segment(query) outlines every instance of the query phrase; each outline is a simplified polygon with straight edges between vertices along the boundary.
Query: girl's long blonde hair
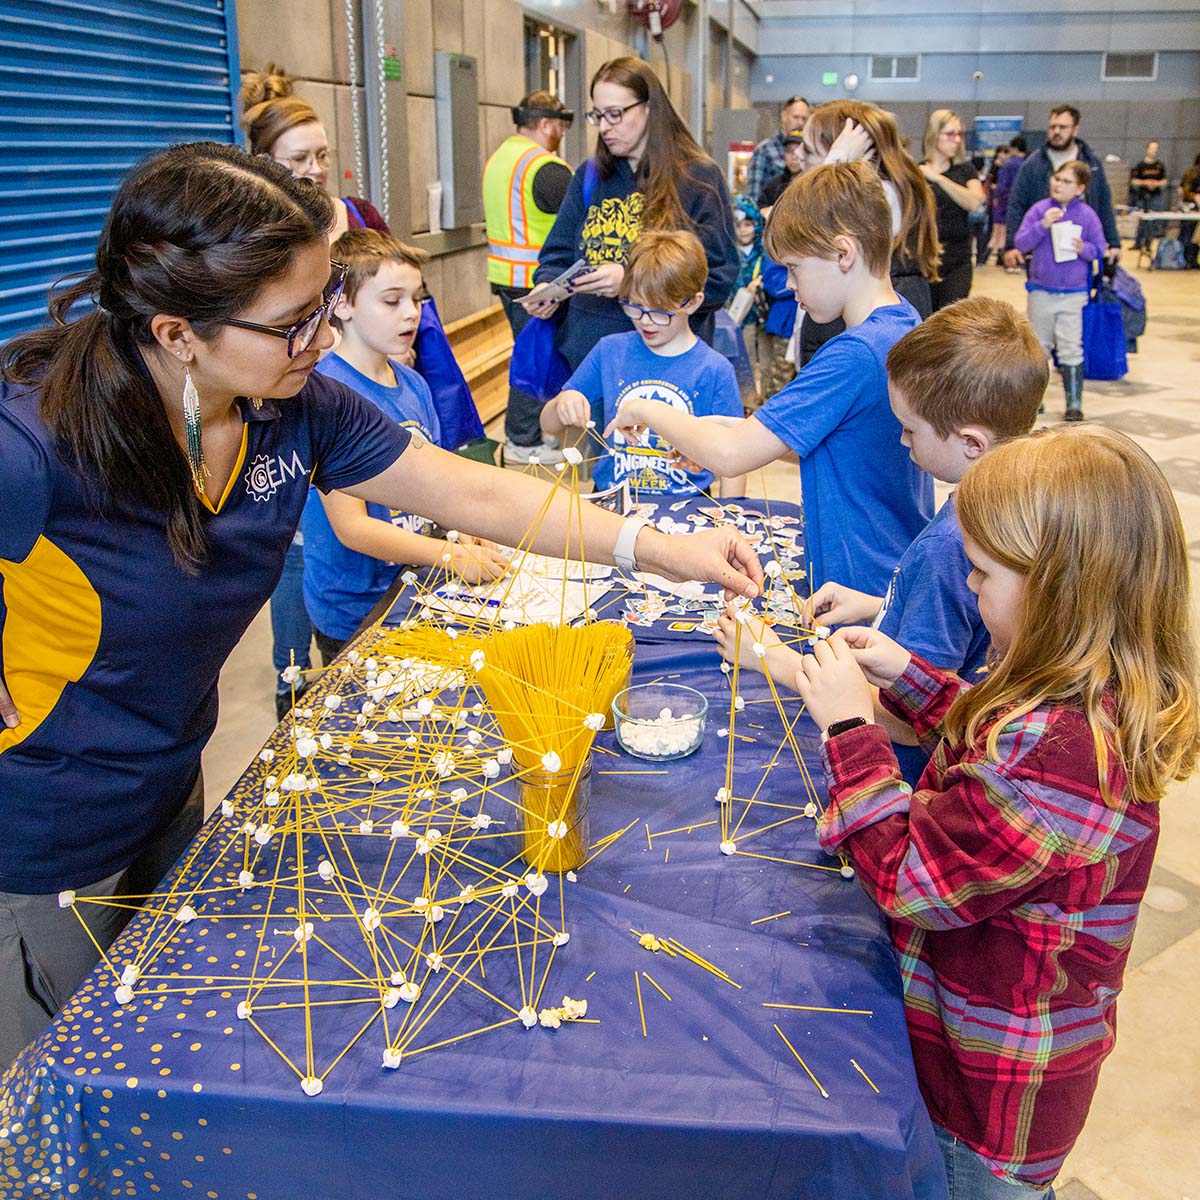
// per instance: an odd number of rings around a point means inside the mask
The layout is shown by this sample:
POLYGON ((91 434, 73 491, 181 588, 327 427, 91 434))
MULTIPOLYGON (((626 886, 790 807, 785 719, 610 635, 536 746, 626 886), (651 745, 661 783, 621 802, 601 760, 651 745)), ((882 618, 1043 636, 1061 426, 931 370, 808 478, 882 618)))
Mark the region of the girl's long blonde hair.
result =
POLYGON ((925 278, 932 282, 938 281, 941 249, 937 233, 935 201, 929 184, 904 146, 894 116, 876 105, 858 100, 839 100, 822 104, 813 111, 806 126, 806 132, 823 155, 827 153, 849 118, 862 127, 870 137, 878 155, 877 166, 881 177, 891 182, 896 189, 901 204, 901 226, 895 241, 895 250, 901 257, 911 259, 925 278))
POLYGON ((957 514, 964 534, 988 556, 1025 576, 1024 595, 1013 642, 982 683, 960 696, 948 713, 944 729, 948 739, 973 744, 988 721, 987 752, 996 758, 1000 731, 1010 721, 1048 702, 1080 703, 1092 730, 1103 798, 1113 804, 1109 778, 1111 753, 1117 754, 1135 802, 1158 802, 1169 782, 1192 773, 1200 746, 1196 663, 1185 534, 1171 489, 1153 460, 1129 438, 1110 430, 1089 426, 1049 429, 995 448, 968 471, 956 493, 957 514))

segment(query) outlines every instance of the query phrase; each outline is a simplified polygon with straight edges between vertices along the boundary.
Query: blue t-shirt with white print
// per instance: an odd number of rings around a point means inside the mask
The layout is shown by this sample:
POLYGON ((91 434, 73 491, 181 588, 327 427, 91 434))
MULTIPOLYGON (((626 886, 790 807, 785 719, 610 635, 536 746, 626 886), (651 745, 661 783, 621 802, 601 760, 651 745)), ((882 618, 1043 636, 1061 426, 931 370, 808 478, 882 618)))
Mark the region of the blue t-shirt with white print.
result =
MULTIPOLYGON (((636 331, 602 337, 563 388, 581 392, 589 401, 599 437, 625 401, 634 397, 661 401, 696 416, 721 415, 742 418, 743 412, 736 375, 730 362, 699 339, 683 354, 667 357, 650 350, 636 331)), ((711 471, 688 472, 668 458, 670 444, 653 432, 646 435, 646 445, 634 445, 616 432, 606 440, 606 450, 593 465, 593 484, 598 491, 627 482, 633 492, 647 500, 663 495, 682 496, 710 490, 714 478, 711 471)))
MULTIPOLYGON (((965 681, 974 682, 978 671, 984 665, 991 639, 979 613, 977 599, 966 583, 972 567, 965 553, 961 528, 957 520, 954 500, 951 496, 903 555, 886 594, 878 623, 880 631, 936 666, 958 673, 965 681)), ((906 781, 914 787, 929 756, 918 747, 896 746, 897 756, 906 781)))
MULTIPOLYGON (((311 489, 303 514, 304 552, 304 601, 313 626, 332 639, 344 640, 353 635, 396 576, 399 565, 351 550, 336 538, 316 489, 311 489)), ((416 371, 391 361, 397 384, 390 387, 374 382, 334 352, 320 362, 317 371, 348 386, 402 428, 421 434, 427 441, 440 445, 440 426, 428 384, 416 371)), ((433 523, 418 515, 395 511, 382 505, 367 503, 367 514, 418 534, 429 534, 433 523)))
POLYGON ((813 590, 831 580, 874 595, 882 595, 902 554, 933 516, 933 479, 914 465, 901 441, 902 431, 888 400, 886 357, 892 346, 921 321, 914 307, 903 298, 898 304, 878 307, 865 320, 826 342, 790 384, 767 401, 753 416, 799 456, 809 578, 813 590))

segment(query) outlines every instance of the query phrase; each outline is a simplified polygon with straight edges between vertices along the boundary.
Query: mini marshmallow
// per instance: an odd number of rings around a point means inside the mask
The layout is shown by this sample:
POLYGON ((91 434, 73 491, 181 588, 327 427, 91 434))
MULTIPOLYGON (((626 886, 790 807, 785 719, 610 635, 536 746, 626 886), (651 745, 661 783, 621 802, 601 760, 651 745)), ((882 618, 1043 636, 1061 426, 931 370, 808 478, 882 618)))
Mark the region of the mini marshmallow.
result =
POLYGON ((548 836, 554 839, 561 839, 566 837, 569 831, 568 827, 564 821, 560 820, 556 820, 549 823, 547 827, 547 832, 548 836))
POLYGON ((432 848, 431 842, 426 837, 418 837, 416 841, 415 847, 417 854, 423 856, 429 853, 432 848))
POLYGON ((426 915, 427 922, 431 924, 435 924, 441 921, 445 915, 444 906, 433 904, 426 915))
POLYGON ((554 934, 551 940, 554 946, 559 947, 568 943, 570 939, 570 934, 565 931, 559 931, 554 934))
POLYGON ((578 878, 577 874, 573 871, 568 871, 566 874, 566 878, 571 882, 577 882, 578 878))
POLYGON ((730 855, 734 854, 737 848, 736 842, 732 840, 725 840, 720 843, 720 849, 722 854, 726 855, 730 855))
POLYGON ((266 748, 259 752, 259 760, 265 763, 271 762, 275 757, 275 750, 268 748, 266 748))
POLYGON ((238 881, 240 887, 244 889, 254 886, 255 878, 253 872, 248 870, 243 870, 239 872, 238 881))
POLYGON ((477 649, 471 653, 469 661, 472 668, 477 672, 481 671, 485 664, 486 658, 484 651, 477 649))
POLYGON ((378 733, 373 730, 365 730, 362 735, 362 739, 365 743, 372 744, 376 743, 378 740, 378 733))
POLYGON ((439 973, 442 968, 444 962, 443 957, 440 953, 434 953, 426 956, 426 960, 431 970, 435 973, 439 973))
POLYGON ((369 819, 364 819, 359 822, 358 830, 360 834, 369 834, 373 832, 374 822, 369 819))
POLYGON ((401 576, 401 581, 407 586, 411 586, 416 583, 417 579, 416 573, 411 571, 405 571, 401 576))
POLYGON ((278 776, 271 774, 266 777, 264 781, 264 787, 269 790, 277 788, 279 784, 278 776))
POLYGON ((471 828, 478 830, 487 830, 492 822, 491 816, 482 812, 473 816, 470 822, 471 828))
POLYGON ((764 565, 763 569, 766 576, 774 578, 779 578, 782 574, 782 568, 776 559, 771 559, 764 565))
POLYGON ((535 1009, 531 1006, 526 1005, 520 1009, 518 1016, 522 1024, 526 1029, 530 1029, 536 1026, 538 1022, 538 1015, 535 1009))
POLYGON ((544 874, 531 872, 524 877, 524 882, 530 893, 536 896, 540 896, 547 890, 549 881, 544 874))
POLYGON ((114 996, 118 1005, 128 1005, 132 1000, 134 994, 132 988, 126 985, 121 985, 115 989, 114 996))
POLYGON ((577 447, 565 447, 562 451, 563 459, 570 465, 577 466, 581 464, 583 460, 583 456, 577 447))
POLYGON ((813 802, 809 800, 804 809, 804 816, 811 818, 816 817, 818 812, 817 805, 813 802))
POLYGON ((423 697, 417 701, 417 711, 422 716, 428 716, 434 711, 434 704, 433 700, 427 697, 423 697))
POLYGON ((555 751, 550 751, 542 756, 541 762, 544 770, 551 773, 558 772, 562 765, 560 756, 555 751))
POLYGON ((275 827, 270 824, 263 824, 256 829, 254 835, 255 842, 260 845, 265 845, 269 842, 275 831, 275 827))
POLYGON ((496 761, 502 764, 507 765, 512 761, 513 753, 512 749, 508 747, 504 747, 497 751, 496 757, 496 761))
POLYGON ((585 716, 583 720, 583 725, 587 728, 596 731, 601 730, 605 723, 605 718, 603 713, 595 712, 585 716))
POLYGON ((335 874, 335 868, 331 861, 324 859, 318 863, 317 871, 320 878, 326 882, 330 882, 333 878, 335 874))
POLYGON ((301 1080, 301 1087, 306 1096, 313 1097, 320 1095, 323 1090, 323 1083, 320 1078, 309 1076, 301 1080))
POLYGON ((335 694, 329 694, 324 699, 324 707, 331 711, 336 711, 340 706, 342 702, 342 696, 335 694))
POLYGON ((715 795, 715 800, 717 804, 723 804, 728 802, 730 798, 730 791, 725 787, 719 787, 715 795))
POLYGON ((517 895, 518 889, 518 884, 510 882, 502 886, 501 893, 502 897, 509 899, 513 898, 517 895))
POLYGON ((390 987, 385 992, 382 1002, 384 1008, 390 1010, 395 1008, 400 1000, 400 993, 398 988, 390 987))
POLYGON ((464 904, 472 903, 476 897, 476 891, 473 885, 468 885, 460 891, 457 899, 464 904))
POLYGON ((458 541, 460 536, 459 532, 456 530, 448 530, 444 535, 447 542, 453 543, 458 541))
POLYGON ((766 649, 764 644, 760 641, 755 641, 752 646, 752 650, 755 656, 760 659, 765 658, 766 649))
POLYGON ((267 807, 275 807, 279 804, 281 796, 279 790, 273 790, 266 793, 264 797, 264 802, 267 807))
POLYGON ((456 803, 460 803, 467 798, 468 793, 466 789, 462 787, 457 787, 450 794, 450 799, 456 803))
POLYGON ((494 779, 498 777, 500 773, 500 764, 497 759, 493 758, 484 761, 482 765, 482 770, 485 777, 489 779, 494 779))
POLYGON ((292 935, 295 941, 299 943, 305 943, 312 939, 314 927, 312 922, 306 922, 297 926, 292 935))
POLYGON ((297 682, 301 677, 303 673, 301 668, 292 664, 281 672, 281 678, 284 682, 289 684, 297 682))
POLYGON ((842 878, 849 880, 855 878, 855 870, 851 865, 847 863, 840 868, 840 874, 842 878))
POLYGON ((381 772, 377 770, 370 770, 367 775, 368 782, 377 783, 383 781, 383 776, 381 772))
POLYGON ((120 978, 120 983, 130 987, 136 983, 140 977, 140 970, 135 964, 127 964, 123 969, 120 978))
POLYGON ((238 1003, 236 1013, 239 1020, 246 1020, 253 1014, 253 1008, 249 1001, 243 1001, 238 1003))
POLYGON ((197 914, 193 907, 189 905, 183 905, 175 914, 175 919, 178 923, 187 924, 196 919, 197 914))
POLYGON ((222 801, 221 805, 222 817, 230 817, 234 815, 234 803, 227 799, 222 801))
POLYGON ((734 711, 744 711, 746 704, 746 702, 743 696, 737 695, 734 699, 734 711))
POLYGON ((402 1055, 401 1051, 389 1046, 383 1052, 382 1064, 384 1068, 391 1069, 398 1069, 401 1064, 402 1055))
POLYGON ((421 990, 419 985, 411 981, 407 981, 400 986, 399 991, 401 1000, 410 1004, 414 1003, 420 996, 421 990))
POLYGON ((60 908, 64 909, 74 905, 76 898, 76 892, 73 890, 63 890, 58 895, 58 904, 60 908))
POLYGON ((286 776, 282 781, 280 785, 281 790, 297 792, 303 791, 307 789, 307 777, 301 773, 293 773, 286 776))
POLYGON ((381 924, 381 917, 379 912, 376 908, 369 906, 364 912, 361 921, 365 930, 371 932, 379 928, 381 924))

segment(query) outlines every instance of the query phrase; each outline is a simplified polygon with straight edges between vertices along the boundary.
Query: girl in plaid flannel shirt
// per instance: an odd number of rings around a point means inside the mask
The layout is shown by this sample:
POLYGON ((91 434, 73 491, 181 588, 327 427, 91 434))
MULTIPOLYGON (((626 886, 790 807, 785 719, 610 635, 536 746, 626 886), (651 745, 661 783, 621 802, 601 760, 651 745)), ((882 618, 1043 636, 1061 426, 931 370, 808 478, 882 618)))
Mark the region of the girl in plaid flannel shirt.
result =
POLYGON ((955 496, 980 612, 993 640, 990 671, 975 688, 927 664, 872 628, 843 628, 805 657, 794 684, 824 735, 822 753, 830 801, 817 829, 824 848, 849 853, 863 883, 889 918, 903 979, 908 1026, 920 1085, 944 1150, 952 1200, 1053 1196, 1052 1182, 1084 1124, 1102 1062, 1115 1044, 1115 1004, 1157 841, 1160 800, 1168 783, 1193 772, 1198 748, 1196 670, 1185 538, 1171 489, 1151 459, 1127 437, 1096 427, 1059 427, 995 448, 968 471, 955 496), (883 705, 936 747, 915 792, 903 783, 886 731, 872 720, 872 684, 880 688, 883 705))

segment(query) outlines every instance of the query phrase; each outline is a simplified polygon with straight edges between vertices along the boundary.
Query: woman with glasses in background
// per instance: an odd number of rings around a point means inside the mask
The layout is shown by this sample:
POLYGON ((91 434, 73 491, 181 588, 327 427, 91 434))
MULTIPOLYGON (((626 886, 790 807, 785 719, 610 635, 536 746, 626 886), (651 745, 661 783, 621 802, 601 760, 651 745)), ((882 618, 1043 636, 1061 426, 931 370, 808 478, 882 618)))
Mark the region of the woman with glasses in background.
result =
MULTIPOLYGON (((541 251, 534 285, 551 280, 582 259, 589 269, 574 278, 557 337, 557 346, 574 371, 603 336, 629 331, 630 323, 617 302, 628 256, 642 231, 690 231, 700 238, 706 254, 707 272, 703 302, 690 319, 691 327, 704 341, 712 344, 716 312, 732 294, 740 263, 733 226, 731 200, 721 171, 692 138, 648 63, 628 57, 611 60, 600 67, 591 83, 592 110, 584 115, 599 132, 594 157, 577 169, 553 227, 541 251)), ((534 316, 551 317, 557 314, 557 302, 524 304, 534 316)))
POLYGON ((951 109, 938 109, 931 114, 923 139, 924 160, 918 165, 932 189, 937 211, 937 231, 942 251, 939 280, 931 284, 932 310, 937 310, 970 294, 973 278, 973 240, 969 217, 985 203, 985 192, 972 163, 966 159, 964 143, 965 135, 963 120, 951 109))
MULTIPOLYGON (((309 179, 323 191, 328 192, 331 151, 324 127, 315 109, 305 100, 294 94, 294 79, 274 64, 268 64, 264 71, 252 73, 245 77, 242 88, 243 127, 246 131, 251 154, 267 154, 298 177, 309 179)), ((369 201, 359 197, 339 197, 330 193, 334 206, 334 222, 330 235, 331 243, 351 228, 368 228, 391 233, 382 216, 369 201)))
POLYGON ((97 248, 95 270, 51 301, 49 327, 13 338, 0 354, 0 647, 0 1070, 50 1022, 116 935, 139 896, 153 889, 199 827, 204 806, 199 759, 216 723, 218 673, 275 585, 312 483, 513 545, 527 535, 533 551, 613 563, 617 554, 666 577, 709 580, 754 595, 762 575, 748 543, 727 529, 670 537, 592 505, 575 506, 540 481, 449 454, 397 425, 343 384, 312 372, 332 340, 327 319, 341 295, 345 275, 328 254, 333 202, 268 159, 210 142, 173 146, 136 166, 119 186, 97 248), (89 905, 86 931, 73 910, 77 900, 129 896, 122 906, 89 905), (97 305, 78 315, 73 306, 89 296, 97 305))

